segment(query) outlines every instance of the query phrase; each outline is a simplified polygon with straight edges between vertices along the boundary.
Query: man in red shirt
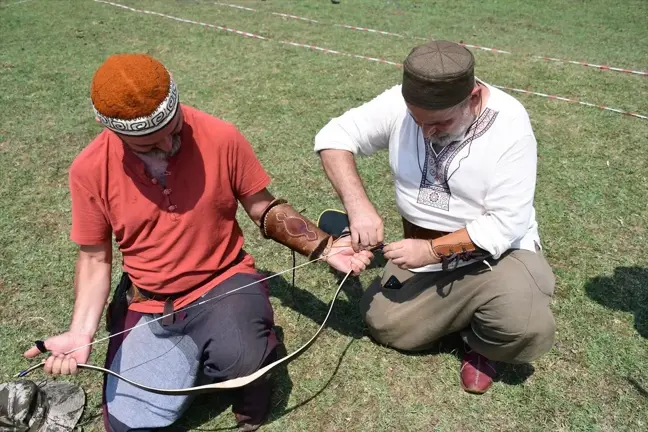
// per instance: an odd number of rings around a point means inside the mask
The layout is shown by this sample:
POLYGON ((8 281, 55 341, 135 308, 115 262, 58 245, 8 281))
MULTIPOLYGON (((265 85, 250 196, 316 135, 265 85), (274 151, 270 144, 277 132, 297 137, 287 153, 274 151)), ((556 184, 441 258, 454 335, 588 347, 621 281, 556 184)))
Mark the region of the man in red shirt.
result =
MULTIPOLYGON (((111 334, 124 333, 110 340, 105 367, 135 381, 159 388, 183 388, 193 386, 200 378, 221 381, 247 375, 275 360, 278 343, 273 330, 273 314, 266 286, 256 271, 253 257, 243 250, 244 237, 235 217, 239 202, 264 235, 312 259, 320 258, 339 271, 360 273, 370 261, 371 252, 354 253, 348 244, 337 242, 292 208, 285 200, 275 199, 266 188, 271 181, 244 136, 232 125, 179 102, 177 87, 171 75, 160 62, 146 55, 128 54, 110 56, 92 77, 91 97, 97 120, 106 128, 75 159, 68 174, 72 204, 72 240, 80 246, 75 279, 75 305, 69 332, 44 340, 45 349, 52 352, 44 367, 47 374, 76 374, 78 363, 87 363, 91 347, 63 354, 92 341, 110 292, 113 233, 123 257, 123 278, 108 309, 107 320, 111 334), (192 308, 172 314, 189 304, 192 308), (202 300, 218 300, 202 306, 202 300), (233 294, 228 291, 247 286, 233 294)), ((151 394, 108 375, 104 381, 104 420, 107 431, 150 430, 172 425, 190 404, 190 397, 151 394)), ((239 391, 232 409, 242 430, 254 430, 265 420, 270 402, 270 381, 259 380, 239 391)), ((24 353, 31 358, 41 353, 38 346, 24 353)))

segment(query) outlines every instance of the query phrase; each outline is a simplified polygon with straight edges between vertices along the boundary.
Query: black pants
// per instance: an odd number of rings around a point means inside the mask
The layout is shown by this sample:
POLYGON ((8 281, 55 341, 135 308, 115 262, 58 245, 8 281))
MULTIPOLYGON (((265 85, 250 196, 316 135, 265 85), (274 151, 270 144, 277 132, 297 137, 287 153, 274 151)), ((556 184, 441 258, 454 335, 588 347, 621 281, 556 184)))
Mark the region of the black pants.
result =
MULTIPOLYGON (((257 283, 238 291, 216 299, 219 295, 261 279, 261 276, 239 273, 224 281, 193 304, 208 300, 207 303, 177 313, 173 324, 163 325, 157 321, 110 339, 106 362, 106 367, 130 379, 153 387, 166 388, 189 387, 211 381, 216 382, 247 375, 276 359, 277 338, 274 332, 273 314, 266 283, 257 283)), ((153 430, 171 425, 183 414, 193 397, 159 395, 144 391, 108 375, 104 381, 104 420, 107 431, 153 430)), ((269 398, 268 381, 262 378, 238 391, 233 409, 239 418, 258 420, 268 409, 269 398)), ((145 314, 128 310, 119 317, 115 312, 111 318, 112 334, 159 317, 159 314, 145 314)))

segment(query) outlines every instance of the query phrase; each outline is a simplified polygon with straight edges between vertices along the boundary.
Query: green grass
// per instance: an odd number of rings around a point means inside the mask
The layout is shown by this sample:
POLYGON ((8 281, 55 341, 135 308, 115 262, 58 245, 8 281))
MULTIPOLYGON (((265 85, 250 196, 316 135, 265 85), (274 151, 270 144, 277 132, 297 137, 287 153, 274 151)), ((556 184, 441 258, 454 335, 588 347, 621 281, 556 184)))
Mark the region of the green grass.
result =
MULTIPOLYGON (((279 381, 268 431, 415 430, 636 431, 648 428, 648 259, 646 255, 648 121, 532 96, 516 95, 529 110, 540 149, 536 206, 544 247, 558 279, 553 307, 559 329, 555 348, 531 366, 506 367, 500 380, 483 396, 466 395, 458 384, 459 362, 451 345, 427 355, 406 355, 375 345, 368 338, 356 306, 361 292, 379 272, 378 267, 365 272, 346 289, 327 329, 310 350, 286 368, 279 381)), ((272 192, 288 199, 314 219, 323 209, 340 206, 312 148, 314 135, 332 117, 367 100, 400 80, 399 68, 255 39, 150 15, 138 14, 88 0, 67 1, 35 0, 21 4, 0 0, 0 171, 0 377, 4 381, 28 364, 20 355, 33 341, 67 329, 73 302, 72 284, 76 248, 68 239, 70 220, 67 170, 75 155, 100 131, 89 108, 89 85, 93 72, 108 55, 119 52, 147 52, 164 62, 177 79, 183 102, 236 124, 252 143, 273 181, 272 192)), ((501 55, 475 50, 478 76, 490 83, 545 92, 648 114, 648 78, 532 59, 535 54, 648 70, 646 50, 648 2, 628 0, 619 5, 605 1, 396 1, 344 0, 337 6, 326 0, 239 1, 260 11, 256 13, 216 6, 208 1, 123 0, 126 5, 256 33, 278 40, 288 40, 400 62, 418 41, 412 38, 432 36, 513 51, 521 55, 501 55), (364 26, 404 34, 403 39, 284 19, 267 14, 272 11, 290 13, 321 21, 364 26)), ((337 280, 321 265, 298 270, 296 291, 291 291, 289 275, 272 280, 272 303, 289 352, 307 340, 322 320, 337 280)), ((358 162, 370 195, 385 219, 387 240, 397 239, 401 232, 385 153, 358 162)), ((218 394, 200 399, 180 423, 191 429, 213 430, 234 426, 226 395, 218 394)), ((261 238, 249 220, 240 217, 248 248, 264 271, 276 272, 291 266, 288 249, 261 238)), ((85 387, 90 398, 83 420, 86 430, 101 430, 100 405, 101 375, 83 373, 72 379, 85 387)), ((106 346, 97 346, 91 362, 101 365, 106 346)))

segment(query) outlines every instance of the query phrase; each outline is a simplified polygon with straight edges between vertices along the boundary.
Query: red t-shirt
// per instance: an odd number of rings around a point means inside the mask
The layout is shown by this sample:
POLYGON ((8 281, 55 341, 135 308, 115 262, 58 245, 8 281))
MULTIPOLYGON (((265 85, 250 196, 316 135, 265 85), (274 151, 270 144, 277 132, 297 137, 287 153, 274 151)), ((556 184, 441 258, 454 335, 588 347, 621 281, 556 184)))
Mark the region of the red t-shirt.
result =
MULTIPOLYGON (((123 256, 123 268, 137 287, 160 294, 188 293, 175 301, 175 307, 179 308, 193 301, 225 279, 238 272, 255 272, 253 258, 249 255, 214 279, 210 279, 215 273, 231 264, 242 249, 244 238, 236 219, 238 199, 259 192, 268 186, 270 179, 258 160, 250 144, 234 126, 188 106, 181 105, 184 116, 180 150, 170 158, 166 174, 166 188, 148 175, 143 162, 111 131, 106 129, 77 156, 70 169, 69 176, 72 205, 72 241, 80 245, 100 244, 114 234, 123 256)), ((160 313, 164 304, 157 300, 131 304, 131 309, 148 313, 160 313)))

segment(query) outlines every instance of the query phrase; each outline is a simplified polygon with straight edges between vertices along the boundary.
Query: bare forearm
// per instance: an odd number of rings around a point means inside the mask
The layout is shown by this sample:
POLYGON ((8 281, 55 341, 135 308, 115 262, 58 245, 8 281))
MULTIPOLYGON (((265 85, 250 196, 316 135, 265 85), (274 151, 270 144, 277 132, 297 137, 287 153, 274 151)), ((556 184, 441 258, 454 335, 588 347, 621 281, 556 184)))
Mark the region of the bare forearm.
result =
POLYGON ((110 292, 111 274, 111 258, 109 254, 99 256, 95 255, 88 255, 81 252, 77 261, 75 279, 75 303, 72 321, 70 327, 70 332, 92 335, 96 332, 107 300, 110 292))
POLYGON ((334 149, 336 150, 321 150, 320 155, 324 169, 328 177, 346 209, 348 210, 365 205, 370 202, 358 173, 353 154, 348 151, 334 149))

